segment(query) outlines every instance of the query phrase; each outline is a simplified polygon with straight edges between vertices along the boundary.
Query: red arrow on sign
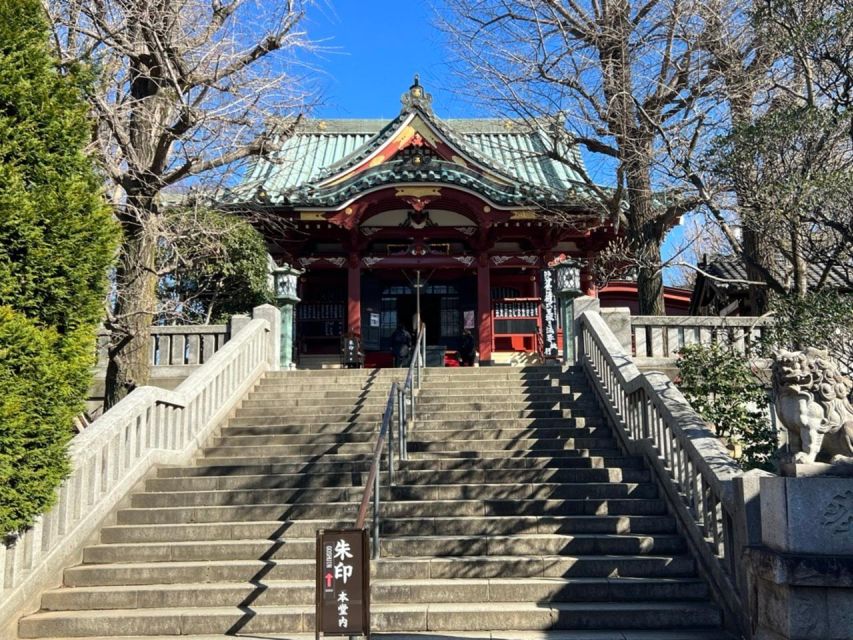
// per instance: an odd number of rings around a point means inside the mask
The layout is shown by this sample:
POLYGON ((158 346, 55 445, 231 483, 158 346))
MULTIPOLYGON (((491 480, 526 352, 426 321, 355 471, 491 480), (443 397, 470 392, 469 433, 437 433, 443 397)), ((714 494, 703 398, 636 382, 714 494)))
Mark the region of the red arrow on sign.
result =
POLYGON ((331 588, 333 579, 332 573, 328 573, 325 575, 325 579, 327 588, 331 588))

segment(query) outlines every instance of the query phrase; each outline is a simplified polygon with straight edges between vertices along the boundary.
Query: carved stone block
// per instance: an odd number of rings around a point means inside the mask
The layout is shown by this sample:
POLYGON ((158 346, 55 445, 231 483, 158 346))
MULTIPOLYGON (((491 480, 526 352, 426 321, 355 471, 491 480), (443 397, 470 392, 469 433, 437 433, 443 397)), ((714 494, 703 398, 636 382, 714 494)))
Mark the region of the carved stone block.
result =
POLYGON ((785 553, 848 556, 853 556, 853 483, 848 477, 772 477, 760 479, 762 542, 772 549, 785 553))

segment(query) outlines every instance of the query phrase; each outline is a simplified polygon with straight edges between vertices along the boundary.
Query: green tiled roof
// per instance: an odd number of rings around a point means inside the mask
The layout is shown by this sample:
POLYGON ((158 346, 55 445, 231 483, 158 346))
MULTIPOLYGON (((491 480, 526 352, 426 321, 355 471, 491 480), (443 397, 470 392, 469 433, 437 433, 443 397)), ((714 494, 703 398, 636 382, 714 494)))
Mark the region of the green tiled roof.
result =
MULTIPOLYGON (((302 123, 293 136, 281 143, 281 148, 257 162, 238 190, 245 197, 262 189, 271 202, 287 202, 292 194, 295 200, 302 200, 296 192, 338 170, 355 164, 397 129, 405 113, 393 120, 313 120, 302 123)), ((548 200, 566 202, 581 199, 586 191, 579 176, 564 164, 546 157, 547 146, 544 134, 509 120, 459 119, 435 122, 453 143, 480 162, 515 180, 522 191, 534 191, 548 194, 548 200)), ((581 162, 575 149, 575 160, 581 162)))

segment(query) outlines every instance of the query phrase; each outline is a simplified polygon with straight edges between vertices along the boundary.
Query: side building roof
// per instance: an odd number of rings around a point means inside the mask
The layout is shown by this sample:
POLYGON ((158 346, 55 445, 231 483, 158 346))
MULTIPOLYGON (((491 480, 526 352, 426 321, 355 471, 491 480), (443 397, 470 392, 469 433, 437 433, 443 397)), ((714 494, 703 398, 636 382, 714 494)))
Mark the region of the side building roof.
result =
MULTIPOLYGON (((697 275, 690 307, 692 314, 698 314, 702 308, 710 304, 721 309, 737 301, 746 299, 749 287, 746 283, 748 276, 744 261, 739 256, 718 254, 706 258, 698 265, 701 270, 697 275)), ((853 264, 836 264, 827 270, 825 264, 817 263, 807 265, 807 278, 808 286, 814 288, 820 286, 846 293, 851 293, 853 280, 853 264)))

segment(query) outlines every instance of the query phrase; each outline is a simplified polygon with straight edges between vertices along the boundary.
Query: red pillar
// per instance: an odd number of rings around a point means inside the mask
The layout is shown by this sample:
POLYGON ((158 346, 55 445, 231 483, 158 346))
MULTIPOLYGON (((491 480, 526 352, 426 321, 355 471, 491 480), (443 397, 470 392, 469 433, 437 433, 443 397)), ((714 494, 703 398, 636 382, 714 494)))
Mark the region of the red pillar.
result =
POLYGON ((481 364, 491 364, 493 333, 490 276, 488 256, 484 254, 478 258, 477 275, 477 302, 479 321, 479 357, 481 364))
POLYGON ((347 328, 348 332, 361 334, 361 266, 359 257, 356 255, 351 255, 348 266, 347 291, 347 328))

